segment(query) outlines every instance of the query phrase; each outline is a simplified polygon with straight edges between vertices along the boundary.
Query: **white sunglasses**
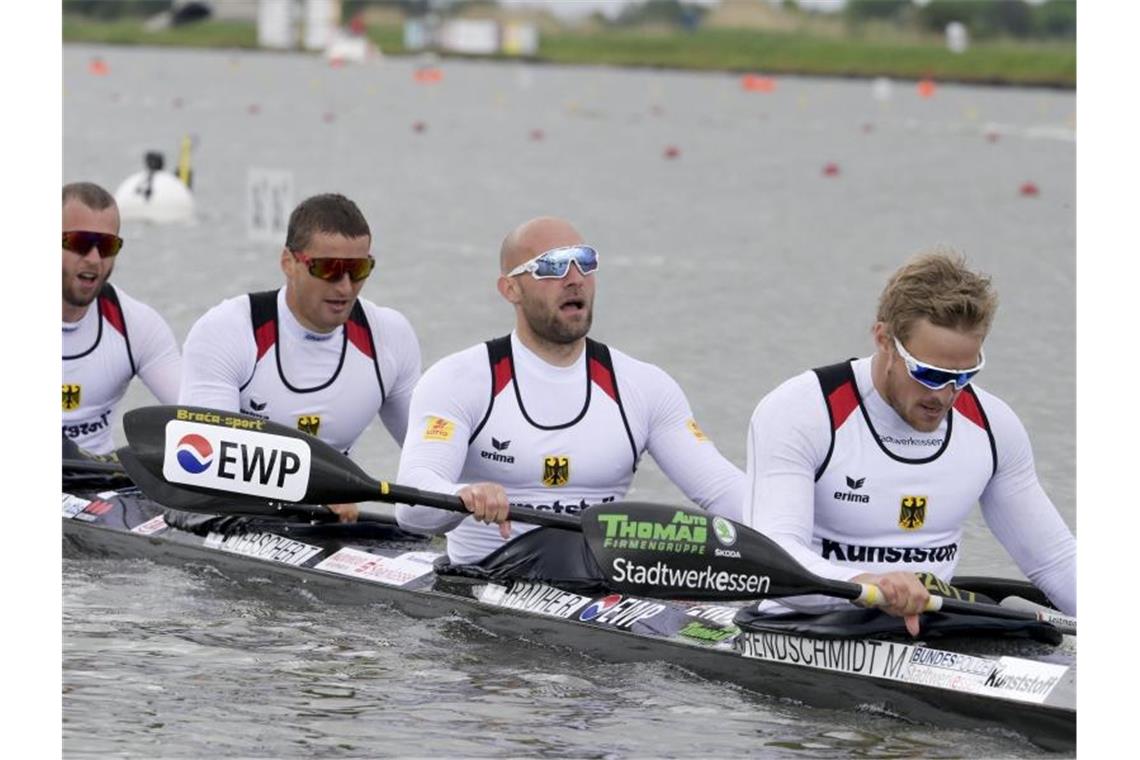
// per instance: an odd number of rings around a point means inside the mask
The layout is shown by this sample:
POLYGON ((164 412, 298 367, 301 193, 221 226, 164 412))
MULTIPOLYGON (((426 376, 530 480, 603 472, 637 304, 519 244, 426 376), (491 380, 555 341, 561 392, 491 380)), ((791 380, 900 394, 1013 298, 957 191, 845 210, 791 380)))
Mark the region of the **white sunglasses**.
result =
POLYGON ((979 362, 975 367, 964 370, 950 370, 941 368, 919 361, 909 354, 896 336, 894 340, 896 348, 903 360, 911 377, 916 381, 933 390, 938 390, 953 382, 956 390, 960 390, 970 383, 975 375, 985 366, 984 352, 979 349, 979 362))
POLYGON ((550 249, 519 265, 506 274, 508 278, 529 272, 535 279, 562 278, 568 273, 571 263, 575 263, 582 275, 590 275, 598 269, 599 261, 598 253, 594 248, 584 245, 575 245, 550 249))

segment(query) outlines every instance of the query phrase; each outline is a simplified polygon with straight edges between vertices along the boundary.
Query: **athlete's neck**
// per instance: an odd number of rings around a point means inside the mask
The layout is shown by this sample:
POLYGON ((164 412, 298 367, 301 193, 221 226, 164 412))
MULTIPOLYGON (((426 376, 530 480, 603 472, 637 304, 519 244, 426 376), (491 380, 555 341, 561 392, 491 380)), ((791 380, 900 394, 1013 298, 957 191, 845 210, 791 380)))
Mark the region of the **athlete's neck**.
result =
POLYGON ((881 398, 887 401, 887 372, 886 363, 883 358, 881 351, 876 350, 871 359, 871 377, 874 388, 881 398))
POLYGON ((516 326, 516 333, 519 340, 525 347, 544 361, 554 366, 565 367, 573 365, 581 354, 585 346, 585 337, 581 338, 569 343, 556 343, 542 339, 533 332, 525 322, 516 326))
POLYGON ((86 314, 91 305, 78 306, 70 304, 64 299, 62 310, 62 321, 65 323, 78 323, 86 314))
POLYGON ((322 330, 303 316, 296 301, 295 295, 290 288, 286 286, 285 291, 285 304, 289 312, 295 321, 305 330, 315 335, 328 335, 338 329, 335 327, 328 330, 322 330))

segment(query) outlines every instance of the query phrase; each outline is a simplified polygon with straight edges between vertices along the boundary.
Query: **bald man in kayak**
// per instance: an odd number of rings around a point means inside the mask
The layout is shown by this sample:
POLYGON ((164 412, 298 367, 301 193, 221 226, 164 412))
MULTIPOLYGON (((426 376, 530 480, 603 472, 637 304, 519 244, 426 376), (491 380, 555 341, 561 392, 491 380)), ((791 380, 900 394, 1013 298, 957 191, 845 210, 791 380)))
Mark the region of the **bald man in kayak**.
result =
POLYGON ((426 507, 399 504, 395 514, 406 530, 448 535, 448 555, 454 564, 472 564, 534 526, 509 523, 509 505, 574 514, 589 505, 619 500, 627 493, 642 455, 647 451, 671 480, 695 503, 725 517, 739 517, 745 491, 744 474, 721 455, 697 424, 683 391, 666 372, 587 337, 591 326, 601 255, 565 220, 543 216, 524 223, 508 235, 501 246, 498 292, 515 310, 515 329, 509 334, 446 357, 425 372, 413 394, 398 476, 399 482, 422 489, 457 494, 471 514, 464 515, 426 507))
MULTIPOLYGON (((744 522, 772 537, 810 571, 825 578, 875 584, 883 590, 889 613, 904 617, 912 636, 919 632, 918 615, 930 594, 914 573, 925 572, 949 582, 959 561, 965 522, 978 502, 988 527, 1030 580, 1067 614, 1076 613, 1076 541, 1037 479, 1028 433, 1007 403, 972 383, 985 364, 983 349, 998 303, 989 278, 970 270, 961 256, 947 250, 914 257, 893 275, 881 295, 873 333, 875 350, 870 356, 805 372, 783 383, 760 401, 752 415, 747 444, 749 495, 744 508, 744 522)), ((835 600, 813 597, 788 600, 788 604, 804 611, 834 606, 835 600)))

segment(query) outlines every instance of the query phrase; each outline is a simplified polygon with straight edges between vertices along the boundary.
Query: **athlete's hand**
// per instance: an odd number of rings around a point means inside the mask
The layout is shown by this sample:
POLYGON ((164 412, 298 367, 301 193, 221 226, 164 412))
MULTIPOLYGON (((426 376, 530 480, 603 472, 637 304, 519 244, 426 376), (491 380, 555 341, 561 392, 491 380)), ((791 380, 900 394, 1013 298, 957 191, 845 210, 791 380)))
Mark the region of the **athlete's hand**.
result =
POLYGON ((355 503, 347 503, 345 504, 328 504, 326 505, 332 512, 336 514, 340 523, 351 523, 356 522, 359 516, 359 506, 355 503))
POLYGON ((505 539, 509 539, 511 534, 511 525, 509 519, 509 502, 504 488, 500 484, 488 482, 481 482, 464 486, 457 492, 458 496, 477 521, 489 524, 498 522, 500 535, 505 539))
POLYGON ((876 585, 882 591, 884 602, 877 608, 889 614, 903 618, 907 630, 912 637, 917 637, 920 630, 918 616, 925 608, 929 600, 930 593, 913 573, 898 571, 882 574, 863 573, 851 579, 852 582, 876 585))

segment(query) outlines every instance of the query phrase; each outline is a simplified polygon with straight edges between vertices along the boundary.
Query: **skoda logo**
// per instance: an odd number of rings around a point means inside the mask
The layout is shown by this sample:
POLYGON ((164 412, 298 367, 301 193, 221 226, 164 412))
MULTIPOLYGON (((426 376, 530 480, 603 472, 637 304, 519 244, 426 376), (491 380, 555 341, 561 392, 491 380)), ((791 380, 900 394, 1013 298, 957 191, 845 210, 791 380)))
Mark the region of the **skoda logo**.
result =
POLYGON ((735 526, 729 521, 718 516, 713 518, 713 531, 719 542, 725 546, 730 546, 734 544, 737 538, 737 534, 735 526))

